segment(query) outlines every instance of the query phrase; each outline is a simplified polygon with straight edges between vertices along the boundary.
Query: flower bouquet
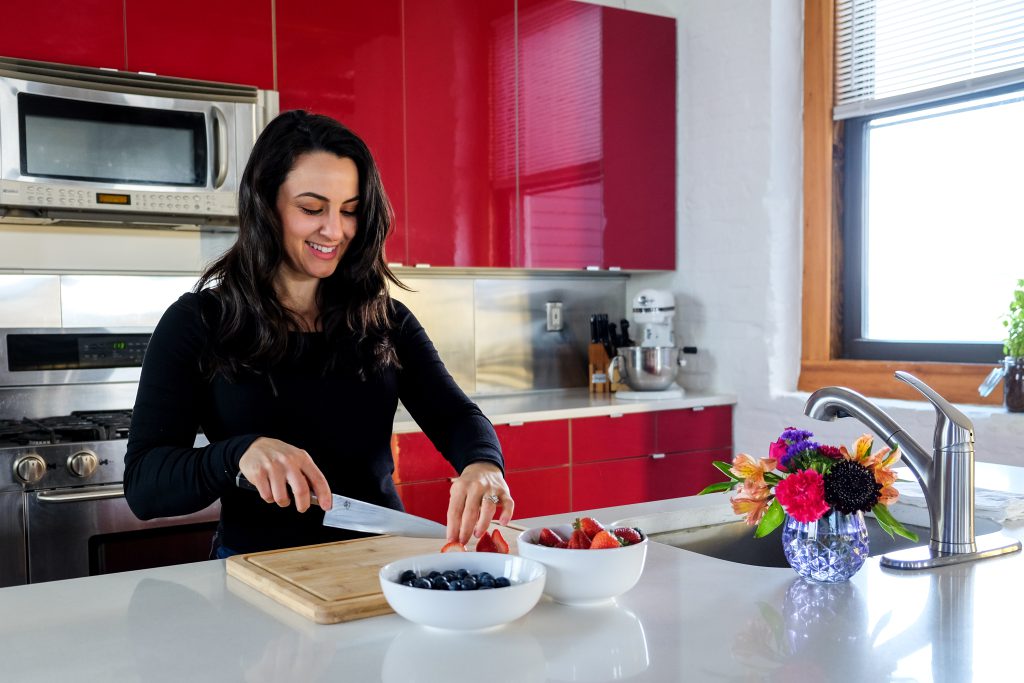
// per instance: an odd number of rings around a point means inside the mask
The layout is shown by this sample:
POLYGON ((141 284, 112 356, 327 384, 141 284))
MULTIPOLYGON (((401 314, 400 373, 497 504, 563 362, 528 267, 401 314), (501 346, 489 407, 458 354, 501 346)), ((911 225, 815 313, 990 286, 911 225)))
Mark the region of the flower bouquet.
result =
POLYGON ((737 454, 732 463, 715 460, 714 465, 730 479, 706 487, 700 494, 729 491, 739 488, 738 494, 730 499, 735 513, 745 515, 746 524, 756 526, 755 537, 765 537, 783 523, 787 515, 801 524, 816 522, 830 512, 849 514, 872 512, 881 528, 891 536, 897 534, 916 542, 919 538, 900 524, 888 510, 888 506, 898 499, 898 492, 894 485, 897 478, 891 467, 899 458, 898 450, 891 450, 887 447, 872 453, 873 438, 866 434, 856 440, 851 454, 844 446, 836 447, 810 441, 813 433, 789 427, 770 447, 768 457, 757 459, 744 453, 737 454))

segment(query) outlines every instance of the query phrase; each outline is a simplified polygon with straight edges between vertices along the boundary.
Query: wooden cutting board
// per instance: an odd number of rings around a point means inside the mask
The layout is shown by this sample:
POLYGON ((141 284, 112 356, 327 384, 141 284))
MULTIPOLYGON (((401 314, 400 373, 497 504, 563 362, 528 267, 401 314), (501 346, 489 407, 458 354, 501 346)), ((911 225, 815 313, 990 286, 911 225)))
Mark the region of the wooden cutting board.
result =
MULTIPOLYGON (((384 536, 232 556, 226 560, 227 573, 265 595, 316 623, 329 624, 376 616, 393 612, 381 592, 378 575, 379 569, 386 564, 405 557, 438 552, 445 540, 384 536)), ((510 544, 510 553, 516 553, 515 539, 519 530, 504 527, 501 534, 510 544)))

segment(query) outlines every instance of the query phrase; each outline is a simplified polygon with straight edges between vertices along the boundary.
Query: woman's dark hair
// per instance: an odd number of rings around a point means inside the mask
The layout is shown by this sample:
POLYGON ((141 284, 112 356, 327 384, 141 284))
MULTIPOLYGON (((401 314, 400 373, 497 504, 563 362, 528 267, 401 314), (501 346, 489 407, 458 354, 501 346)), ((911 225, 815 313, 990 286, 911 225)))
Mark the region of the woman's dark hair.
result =
POLYGON ((329 117, 296 110, 279 114, 259 135, 244 171, 239 189, 239 233, 235 244, 205 271, 194 288, 206 301, 203 316, 212 341, 203 364, 209 377, 219 372, 233 380, 244 372, 266 373, 289 354, 289 332, 302 328, 298 315, 281 305, 272 283, 285 256, 281 221, 276 208, 279 189, 301 154, 322 151, 353 160, 358 170, 359 196, 356 233, 334 273, 321 281, 317 291, 318 321, 332 354, 326 370, 339 365, 339 354, 354 347, 343 339, 355 337, 355 359, 359 374, 397 364, 397 356, 387 333, 393 307, 387 291, 388 282, 405 288, 384 262, 383 247, 394 217, 374 161, 365 143, 344 125, 329 117))

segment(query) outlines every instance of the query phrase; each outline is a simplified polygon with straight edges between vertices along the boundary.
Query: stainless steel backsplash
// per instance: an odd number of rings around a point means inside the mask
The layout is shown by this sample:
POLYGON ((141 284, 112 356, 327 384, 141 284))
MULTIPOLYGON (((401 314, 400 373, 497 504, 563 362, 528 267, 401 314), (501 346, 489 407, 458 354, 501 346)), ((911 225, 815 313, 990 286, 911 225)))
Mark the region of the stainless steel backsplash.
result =
MULTIPOLYGON (((626 312, 626 275, 511 273, 484 277, 471 273, 422 275, 414 270, 398 274, 413 291, 393 290, 392 295, 410 308, 424 326, 453 377, 467 393, 480 394, 586 386, 590 313, 607 313, 614 322, 626 312), (546 302, 563 303, 563 330, 552 333, 546 330, 546 302)), ((153 327, 164 310, 193 285, 198 276, 182 275, 60 274, 0 274, 0 327, 153 327)))

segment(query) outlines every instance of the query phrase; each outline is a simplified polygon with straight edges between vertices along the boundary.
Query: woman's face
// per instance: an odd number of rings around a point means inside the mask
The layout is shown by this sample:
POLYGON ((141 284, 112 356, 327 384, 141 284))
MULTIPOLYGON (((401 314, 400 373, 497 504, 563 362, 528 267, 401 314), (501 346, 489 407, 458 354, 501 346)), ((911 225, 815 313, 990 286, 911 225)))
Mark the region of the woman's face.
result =
POLYGON ((276 207, 281 221, 285 254, 282 275, 290 279, 321 279, 330 276, 336 269, 348 245, 356 235, 359 182, 357 166, 350 158, 340 157, 328 152, 317 151, 299 155, 278 192, 276 207))

